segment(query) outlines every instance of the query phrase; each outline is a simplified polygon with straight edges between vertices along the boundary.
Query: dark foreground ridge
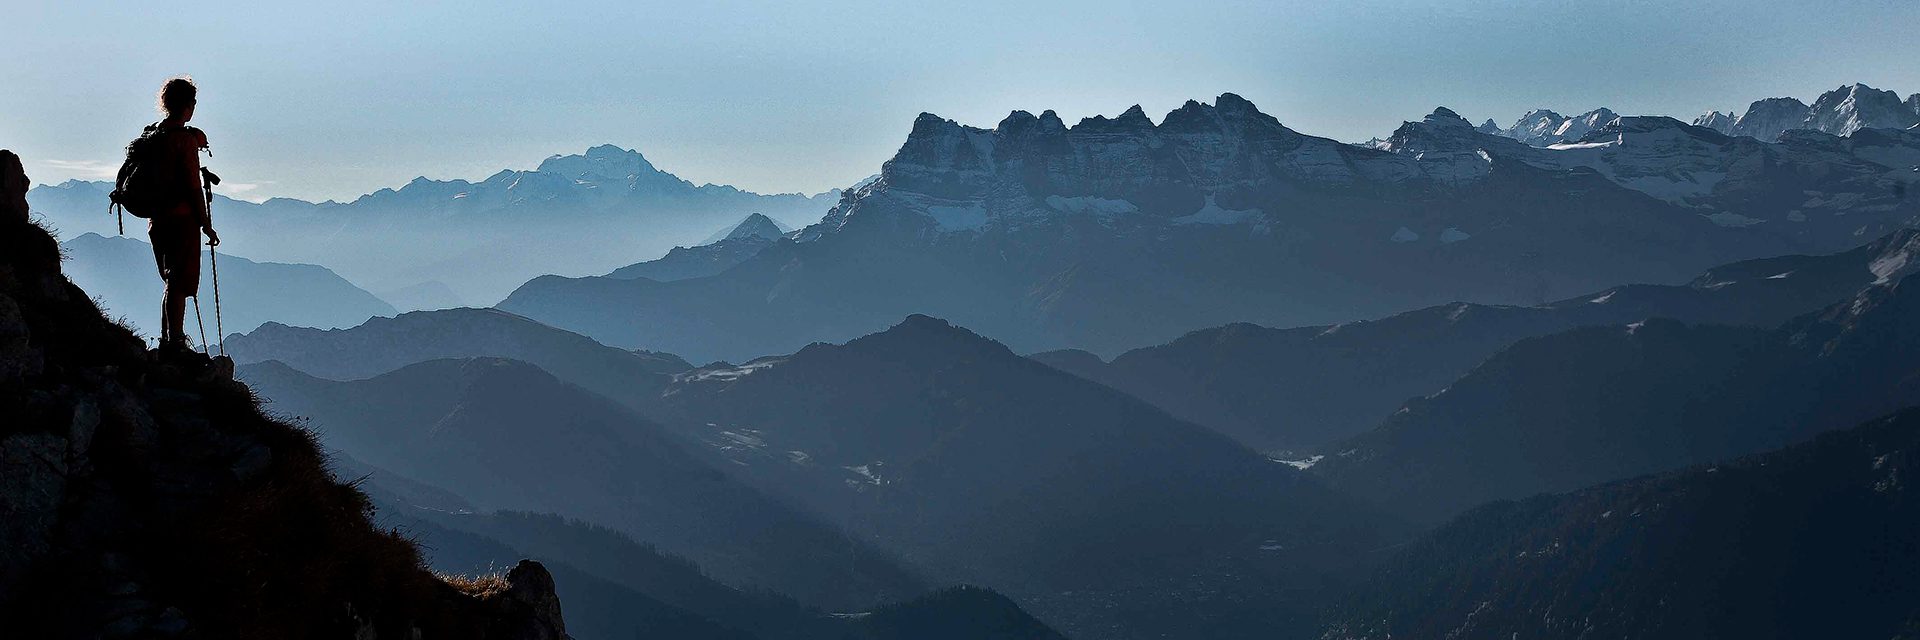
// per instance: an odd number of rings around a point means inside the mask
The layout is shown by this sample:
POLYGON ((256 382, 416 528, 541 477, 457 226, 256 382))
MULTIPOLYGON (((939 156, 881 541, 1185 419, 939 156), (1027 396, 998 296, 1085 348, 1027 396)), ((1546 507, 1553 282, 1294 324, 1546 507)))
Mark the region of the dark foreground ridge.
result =
POLYGON ((1323 639, 1406 638, 1920 638, 1920 552, 1913 535, 1920 518, 1911 478, 1920 455, 1920 409, 1908 409, 1783 450, 1559 494, 1485 504, 1401 549, 1368 586, 1337 608, 1323 639))
POLYGON ((522 561, 502 577, 445 581, 425 570, 413 542, 369 523, 370 501, 355 488, 335 483, 309 433, 263 415, 250 391, 203 357, 157 361, 131 332, 106 320, 85 293, 61 275, 59 249, 50 235, 7 205, 0 216, 0 574, 0 613, 9 637, 412 638, 553 639, 567 638, 552 578, 538 562, 522 561))

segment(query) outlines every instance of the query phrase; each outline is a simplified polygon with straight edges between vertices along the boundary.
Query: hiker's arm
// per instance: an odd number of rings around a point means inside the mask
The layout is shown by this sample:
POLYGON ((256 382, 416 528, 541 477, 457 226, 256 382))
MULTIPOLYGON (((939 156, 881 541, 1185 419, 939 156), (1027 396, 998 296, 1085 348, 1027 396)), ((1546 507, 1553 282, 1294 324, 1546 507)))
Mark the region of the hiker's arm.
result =
POLYGON ((194 179, 200 182, 200 187, 205 190, 201 198, 196 203, 200 225, 207 237, 209 246, 218 246, 220 242, 218 234, 213 228, 210 211, 210 204, 213 197, 212 182, 218 180, 200 164, 198 155, 201 151, 209 149, 207 138, 203 130, 195 128, 189 130, 194 134, 197 145, 194 150, 194 179))

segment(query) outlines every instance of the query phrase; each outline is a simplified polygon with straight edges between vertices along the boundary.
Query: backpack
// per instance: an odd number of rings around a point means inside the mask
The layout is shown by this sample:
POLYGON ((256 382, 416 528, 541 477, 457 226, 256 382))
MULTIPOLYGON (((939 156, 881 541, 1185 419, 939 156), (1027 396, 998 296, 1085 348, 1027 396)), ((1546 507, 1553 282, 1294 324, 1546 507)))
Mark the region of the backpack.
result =
POLYGON ((145 127, 142 134, 127 145, 125 159, 117 173, 113 191, 109 195, 110 202, 109 209, 132 214, 138 218, 151 218, 164 208, 175 203, 169 201, 177 194, 177 189, 170 189, 164 182, 167 177, 168 169, 161 145, 162 141, 160 124, 156 123, 145 127))

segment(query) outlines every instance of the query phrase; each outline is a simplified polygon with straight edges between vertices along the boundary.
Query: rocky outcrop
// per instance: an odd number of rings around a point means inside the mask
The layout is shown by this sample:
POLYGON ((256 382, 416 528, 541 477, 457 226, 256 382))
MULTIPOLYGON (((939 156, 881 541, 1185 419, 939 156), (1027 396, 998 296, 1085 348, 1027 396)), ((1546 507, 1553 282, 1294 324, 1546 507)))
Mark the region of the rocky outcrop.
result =
POLYGON ((49 233, 18 216, 0 220, 0 417, 0 570, 0 613, 10 637, 61 638, 73 637, 476 638, 543 640, 566 637, 551 581, 537 564, 525 563, 498 580, 499 592, 465 592, 423 570, 418 551, 406 538, 371 525, 369 501, 359 491, 335 482, 309 433, 263 415, 249 388, 230 379, 231 362, 193 355, 158 358, 131 332, 110 322, 61 272, 59 250, 49 233))
POLYGON ((1692 125, 1715 130, 1724 134, 1730 132, 1737 119, 1734 113, 1723 113, 1716 110, 1697 117, 1693 120, 1692 125))

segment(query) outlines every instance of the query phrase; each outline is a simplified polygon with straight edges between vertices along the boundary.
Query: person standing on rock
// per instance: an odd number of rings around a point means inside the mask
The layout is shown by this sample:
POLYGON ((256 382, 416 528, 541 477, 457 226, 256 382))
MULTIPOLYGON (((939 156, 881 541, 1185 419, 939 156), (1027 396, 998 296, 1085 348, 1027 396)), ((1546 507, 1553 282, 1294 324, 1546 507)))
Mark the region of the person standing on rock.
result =
POLYGON ((162 352, 189 350, 184 325, 186 298, 197 295, 200 277, 200 237, 204 232, 210 246, 219 246, 219 236, 212 227, 199 156, 209 146, 205 133, 187 124, 193 117, 197 101, 197 88, 189 76, 168 79, 158 94, 158 105, 164 120, 147 127, 138 144, 148 145, 141 167, 158 171, 158 183, 165 186, 161 204, 149 218, 149 235, 160 276, 165 284, 160 345, 162 352))

